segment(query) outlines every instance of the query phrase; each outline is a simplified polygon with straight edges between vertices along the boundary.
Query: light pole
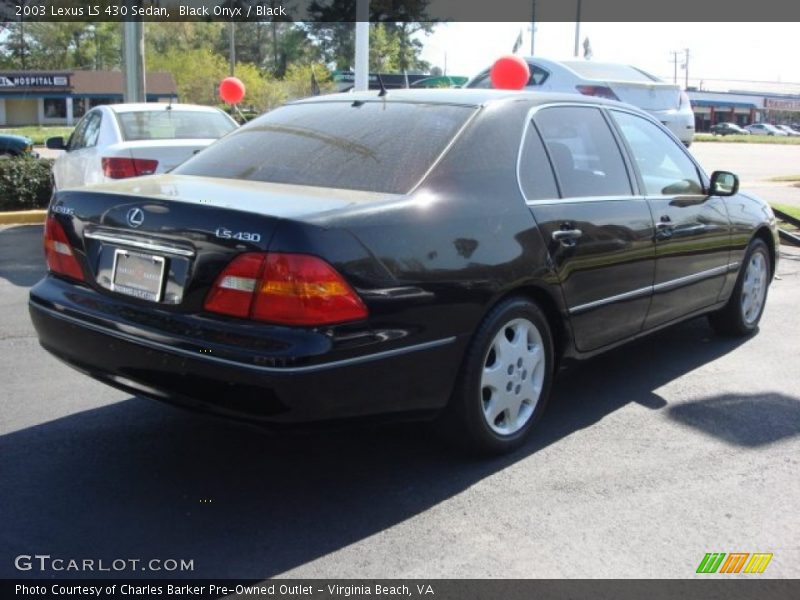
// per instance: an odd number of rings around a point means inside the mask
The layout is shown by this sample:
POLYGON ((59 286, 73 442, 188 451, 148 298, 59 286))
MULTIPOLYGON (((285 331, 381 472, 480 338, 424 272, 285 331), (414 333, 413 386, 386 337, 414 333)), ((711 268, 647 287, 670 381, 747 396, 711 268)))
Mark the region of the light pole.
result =
POLYGON ((355 48, 355 66, 354 91, 366 91, 369 87, 369 0, 356 0, 355 48))
POLYGON ((579 56, 579 48, 580 28, 581 12, 581 8, 582 0, 577 0, 576 17, 575 31, 574 50, 574 56, 577 57, 579 56))

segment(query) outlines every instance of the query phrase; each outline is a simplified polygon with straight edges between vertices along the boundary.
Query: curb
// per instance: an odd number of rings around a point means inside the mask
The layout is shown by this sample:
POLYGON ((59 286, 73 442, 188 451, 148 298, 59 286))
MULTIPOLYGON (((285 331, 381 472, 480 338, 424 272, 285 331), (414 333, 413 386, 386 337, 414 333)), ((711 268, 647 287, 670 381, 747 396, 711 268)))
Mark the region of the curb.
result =
POLYGON ((37 210, 18 211, 4 212, 0 212, 0 225, 17 224, 37 224, 44 223, 47 213, 47 209, 41 209, 37 210))

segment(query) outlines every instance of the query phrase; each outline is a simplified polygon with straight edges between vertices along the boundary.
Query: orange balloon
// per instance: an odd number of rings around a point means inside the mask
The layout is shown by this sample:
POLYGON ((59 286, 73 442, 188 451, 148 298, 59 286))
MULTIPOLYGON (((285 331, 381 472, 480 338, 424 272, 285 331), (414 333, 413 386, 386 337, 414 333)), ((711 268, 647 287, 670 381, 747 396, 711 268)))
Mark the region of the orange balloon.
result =
POLYGON ((530 76, 530 72, 528 64, 521 57, 513 55, 509 55, 499 58, 493 65, 490 72, 490 77, 493 87, 497 89, 518 90, 522 89, 528 83, 530 76))
POLYGON ((245 87, 242 81, 235 77, 227 77, 221 81, 219 88, 219 94, 223 101, 230 104, 237 104, 245 97, 245 87))

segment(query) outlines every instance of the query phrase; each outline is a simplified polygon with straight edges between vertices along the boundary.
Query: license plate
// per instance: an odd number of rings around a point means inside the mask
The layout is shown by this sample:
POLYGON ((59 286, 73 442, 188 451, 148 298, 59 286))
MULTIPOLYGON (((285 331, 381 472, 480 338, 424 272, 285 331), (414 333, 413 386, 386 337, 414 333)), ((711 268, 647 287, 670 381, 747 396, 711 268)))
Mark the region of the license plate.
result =
POLYGON ((165 259, 162 257, 119 249, 116 248, 112 276, 112 290, 121 293, 154 302, 160 301, 163 287, 163 280, 165 269, 165 259))

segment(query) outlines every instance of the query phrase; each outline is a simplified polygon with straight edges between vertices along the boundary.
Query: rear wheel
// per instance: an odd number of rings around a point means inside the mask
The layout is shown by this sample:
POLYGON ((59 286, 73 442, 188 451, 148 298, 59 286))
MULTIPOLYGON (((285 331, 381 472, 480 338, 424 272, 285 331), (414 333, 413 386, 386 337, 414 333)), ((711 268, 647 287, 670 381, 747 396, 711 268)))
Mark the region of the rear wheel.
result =
POLYGON ((772 274, 769 252, 767 247, 762 239, 754 239, 748 248, 736 284, 729 300, 725 307, 709 316, 709 320, 713 328, 720 334, 727 335, 743 336, 752 334, 757 328, 765 306, 768 288, 772 274))
POLYGON ((536 305, 522 298, 512 298, 495 307, 485 319, 474 336, 466 355, 456 390, 442 418, 450 438, 461 446, 476 452, 497 454, 509 451, 519 446, 543 412, 550 390, 553 368, 553 343, 547 319, 536 305))

